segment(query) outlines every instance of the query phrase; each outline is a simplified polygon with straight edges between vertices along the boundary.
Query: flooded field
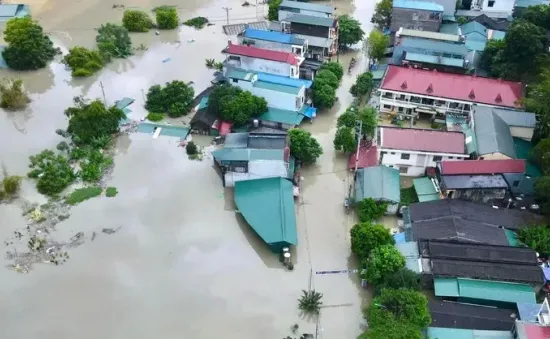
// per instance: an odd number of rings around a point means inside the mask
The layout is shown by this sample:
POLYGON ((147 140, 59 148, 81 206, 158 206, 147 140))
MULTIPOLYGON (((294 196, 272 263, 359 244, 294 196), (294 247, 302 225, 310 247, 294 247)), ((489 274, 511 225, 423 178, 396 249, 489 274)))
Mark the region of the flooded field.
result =
MULTIPOLYGON (((315 275, 315 271, 355 268, 349 249, 349 229, 354 223, 353 216, 345 214, 343 200, 351 183, 344 156, 334 153, 332 144, 336 118, 352 100, 348 91, 356 76, 367 64, 358 48, 339 57, 346 68, 353 55, 359 62, 352 75, 345 75, 337 94, 340 100, 330 112, 321 113, 312 124, 303 126, 314 134, 325 151, 317 164, 303 171, 304 184, 297 210, 299 244, 295 256, 295 271, 288 272, 234 211, 232 191, 223 189, 219 175, 212 167, 212 160, 190 161, 175 138, 163 137, 153 140, 147 133, 119 137, 115 159, 115 168, 109 184, 120 191, 116 198, 95 198, 72 208, 70 218, 57 225, 53 238, 64 241, 83 231, 84 245, 70 250, 70 259, 62 266, 39 264, 28 274, 19 274, 7 269, 0 269, 0 321, 6 338, 181 338, 282 338, 290 334, 290 327, 298 322, 301 332, 315 333, 317 321, 299 316, 296 299, 310 284, 325 296, 319 324, 319 338, 355 338, 362 330, 361 305, 367 297, 354 275, 315 275), (119 228, 115 234, 104 234, 102 228, 119 228)), ((173 31, 132 35, 134 46, 145 45, 147 49, 126 60, 113 62, 96 77, 74 80, 62 64, 53 61, 47 69, 28 73, 0 72, 0 76, 22 78, 33 100, 26 112, 10 113, 0 111, 0 161, 11 173, 26 174, 29 155, 54 146, 61 140, 53 131, 66 127, 65 108, 71 105, 73 96, 102 97, 101 82, 108 104, 125 96, 134 98, 132 118, 144 117, 143 94, 151 85, 174 80, 193 81, 196 94, 208 86, 212 72, 203 65, 206 58, 222 59, 220 52, 228 41, 221 28, 226 19, 223 7, 231 7, 230 22, 252 21, 266 12, 266 8, 242 7, 240 1, 186 0, 177 4, 182 20, 199 15, 209 17, 215 25, 200 31, 187 27, 173 31)), ((65 50, 75 45, 94 46, 95 27, 107 21, 119 22, 123 11, 112 8, 114 3, 103 1, 38 0, 30 3, 33 12, 57 45, 65 50)), ((12 237, 14 231, 26 227, 18 202, 0 206, 0 239, 12 237)), ((333 2, 339 13, 353 12, 368 32, 374 2, 342 0, 333 2)), ((156 6, 174 4, 169 1, 120 1, 127 8, 151 9, 156 6)), ((22 197, 42 204, 46 200, 35 192, 32 182, 24 182, 22 197)), ((26 238, 9 247, 25 249, 26 238)), ((198 143, 205 145, 210 141, 201 136, 198 143)))

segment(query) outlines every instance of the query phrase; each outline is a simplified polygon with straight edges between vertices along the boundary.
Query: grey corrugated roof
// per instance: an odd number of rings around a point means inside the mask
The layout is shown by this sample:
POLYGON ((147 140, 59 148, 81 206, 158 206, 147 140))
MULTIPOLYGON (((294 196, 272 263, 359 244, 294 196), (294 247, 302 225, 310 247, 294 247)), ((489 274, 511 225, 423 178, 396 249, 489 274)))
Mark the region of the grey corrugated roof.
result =
POLYGON ((286 134, 258 133, 254 133, 250 132, 248 139, 248 148, 261 149, 284 149, 286 145, 286 134))
POLYGON ((418 38, 405 37, 401 39, 400 46, 401 44, 406 51, 408 47, 409 48, 414 48, 423 49, 429 52, 435 52, 452 54, 461 55, 466 55, 468 52, 468 48, 464 44, 460 44, 448 42, 431 40, 418 38))
POLYGON ((228 134, 225 138, 224 145, 225 148, 246 148, 248 144, 248 137, 249 133, 248 132, 244 132, 242 133, 232 133, 228 134))
POLYGON ((400 202, 399 171, 396 169, 381 165, 367 168, 358 169, 356 173, 356 196, 357 202, 366 198, 371 198, 376 200, 380 200, 397 203, 400 202))
POLYGON ((333 27, 334 25, 335 19, 304 15, 300 14, 293 14, 295 15, 288 16, 284 21, 309 25, 328 27, 333 27))
POLYGON ((523 111, 517 111, 477 105, 474 108, 474 115, 478 112, 492 112, 498 115, 509 126, 534 128, 536 124, 536 114, 523 111))
POLYGON ((503 119, 491 111, 477 110, 474 115, 474 123, 477 145, 478 155, 483 156, 484 154, 501 153, 511 158, 516 158, 516 154, 512 137, 509 127, 503 119))
POLYGON ((296 37, 307 41, 309 46, 319 47, 328 48, 332 45, 334 39, 318 37, 306 35, 296 34, 293 35, 296 37))
POLYGON ((455 175, 441 176, 441 178, 443 185, 446 189, 472 189, 495 188, 506 188, 509 186, 501 174, 495 175, 455 175))
POLYGON ((515 311, 502 309, 444 301, 433 301, 428 304, 432 319, 431 326, 435 327, 454 328, 472 329, 481 330, 500 330, 511 331, 513 327, 515 318, 511 317, 515 311))
POLYGON ((279 9, 282 7, 301 9, 323 13, 331 14, 334 12, 334 8, 332 6, 326 5, 315 4, 306 2, 294 1, 285 0, 280 4, 279 9))
POLYGON ((497 245, 508 245, 508 240, 503 229, 489 225, 453 217, 449 218, 413 223, 411 228, 412 240, 418 241, 423 240, 447 240, 497 245))

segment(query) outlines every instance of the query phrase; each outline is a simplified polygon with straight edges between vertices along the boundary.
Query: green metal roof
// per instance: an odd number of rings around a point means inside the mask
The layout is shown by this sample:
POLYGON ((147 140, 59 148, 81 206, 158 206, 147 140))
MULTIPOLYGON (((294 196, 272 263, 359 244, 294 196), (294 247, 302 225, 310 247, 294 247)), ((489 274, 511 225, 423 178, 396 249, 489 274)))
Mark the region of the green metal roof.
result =
POLYGON ((503 331, 481 330, 476 330, 453 328, 449 328, 427 327, 427 339, 513 339, 512 331, 503 331))
POLYGON ((212 152, 213 157, 219 162, 226 161, 243 161, 266 160, 284 160, 284 150, 280 149, 260 149, 238 148, 223 148, 212 152))
POLYGON ((419 202, 431 201, 436 200, 440 200, 440 197, 435 188, 430 178, 426 177, 413 179, 413 184, 417 194, 419 202))
POLYGON ((293 186, 291 182, 282 178, 266 178, 262 179, 241 181, 235 183, 234 195, 236 206, 246 221, 255 231, 274 251, 278 251, 285 246, 297 244, 297 239, 295 213, 293 194, 293 186))
POLYGON ((531 142, 521 139, 522 138, 513 137, 514 148, 516 153, 516 159, 526 159, 526 170, 525 174, 532 177, 540 177, 541 173, 537 166, 536 166, 529 160, 531 151, 533 147, 531 142))
POLYGON ((434 278, 434 288, 436 296, 443 296, 495 301, 500 302, 519 303, 536 303, 535 294, 532 287, 527 284, 522 284, 494 281, 470 279, 458 278, 434 278))
POLYGON ((518 242, 517 234, 514 232, 510 230, 506 229, 504 229, 506 237, 508 241, 509 246, 516 247, 520 247, 521 245, 519 241, 518 242))
POLYGON ((381 200, 396 203, 400 203, 399 170, 385 166, 381 165, 377 166, 358 169, 356 175, 355 196, 356 202, 367 198, 371 198, 375 200, 381 200))
POLYGON ((227 78, 231 78, 241 80, 251 81, 254 75, 254 73, 248 72, 243 70, 231 68, 227 70, 226 75, 227 78))
POLYGON ((297 95, 300 92, 301 88, 272 83, 261 81, 255 81, 253 87, 280 92, 284 93, 293 94, 297 95))
POLYGON ((458 29, 459 25, 456 23, 448 23, 446 24, 441 24, 439 31, 440 33, 457 35, 458 33, 458 29))
POLYGON ((429 63, 434 64, 439 64, 449 66, 460 67, 464 67, 464 61, 461 59, 452 58, 444 57, 440 57, 435 55, 431 55, 416 53, 406 52, 406 59, 412 61, 429 63))
POLYGON ((269 107, 268 106, 268 111, 261 115, 258 119, 267 121, 274 122, 291 125, 295 126, 300 124, 305 116, 297 112, 269 107))

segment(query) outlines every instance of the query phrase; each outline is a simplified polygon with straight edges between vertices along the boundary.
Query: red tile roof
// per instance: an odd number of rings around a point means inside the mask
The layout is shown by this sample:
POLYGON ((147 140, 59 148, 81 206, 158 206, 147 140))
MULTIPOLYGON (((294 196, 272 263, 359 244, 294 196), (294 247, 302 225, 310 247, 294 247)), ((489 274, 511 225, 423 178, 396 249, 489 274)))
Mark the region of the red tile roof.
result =
POLYGON ((396 128, 391 127, 379 127, 380 143, 380 148, 426 152, 435 153, 446 153, 465 154, 465 138, 463 132, 447 132, 424 129, 396 128))
POLYGON ((529 339, 549 339, 550 337, 550 327, 546 327, 535 324, 531 324, 525 323, 525 330, 526 338, 529 339))
POLYGON ((525 173, 525 160, 521 159, 508 159, 506 160, 476 160, 454 161, 442 161, 440 165, 442 175, 471 175, 510 173, 525 173))
POLYGON ((285 52, 275 51, 248 46, 244 45, 236 45, 231 43, 224 49, 224 53, 257 58, 274 61, 287 63, 288 64, 294 65, 298 64, 298 60, 294 54, 285 52))
POLYGON ((463 101, 487 104, 496 106, 511 107, 518 107, 517 102, 522 98, 522 90, 521 83, 473 76, 447 73, 390 65, 387 70, 386 74, 382 81, 380 88, 394 91, 419 94, 434 97, 439 97, 463 101))
MULTIPOLYGON (((378 158, 377 147, 370 142, 365 141, 361 141, 359 151, 358 168, 363 168, 370 167, 378 165, 378 158)), ((355 169, 356 153, 357 152, 353 152, 349 159, 349 163, 348 164, 350 169, 355 169)))

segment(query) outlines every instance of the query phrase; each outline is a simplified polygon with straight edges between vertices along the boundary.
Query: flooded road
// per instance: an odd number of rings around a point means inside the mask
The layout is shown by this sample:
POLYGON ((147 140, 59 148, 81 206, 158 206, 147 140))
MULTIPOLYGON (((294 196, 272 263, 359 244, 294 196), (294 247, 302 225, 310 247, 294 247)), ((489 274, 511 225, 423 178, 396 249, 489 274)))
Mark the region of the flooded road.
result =
MULTIPOLYGON (((340 56, 345 69, 353 55, 359 60, 353 75, 345 75, 337 94, 340 100, 330 112, 320 113, 312 125, 304 125, 321 143, 325 152, 317 164, 303 171, 304 184, 297 214, 299 242, 294 272, 283 270, 277 259, 234 211, 232 191, 223 187, 210 159, 191 162, 173 138, 163 137, 154 140, 146 133, 119 137, 113 175, 109 183, 120 191, 116 198, 95 198, 71 209, 71 217, 58 225, 53 237, 64 241, 79 232, 84 232, 85 244, 70 251, 71 258, 62 266, 36 265, 33 271, 26 275, 0 268, 0 323, 6 338, 168 338, 211 338, 225 336, 240 338, 281 338, 291 335, 289 328, 297 322, 301 332, 315 333, 317 321, 300 317, 296 300, 310 284, 325 297, 319 325, 319 338, 355 338, 361 331, 361 304, 366 297, 354 275, 315 275, 315 271, 354 268, 349 249, 349 229, 354 223, 352 215, 344 214, 343 201, 350 183, 345 157, 334 152, 332 144, 337 117, 352 100, 349 89, 360 69, 366 66, 359 49, 340 56), (102 228, 117 228, 121 230, 111 235, 101 233, 102 228)), ((23 73, 1 71, 0 76, 22 78, 33 100, 26 112, 10 113, 0 112, 0 161, 12 173, 26 173, 29 156, 45 148, 52 148, 62 139, 53 132, 67 124, 63 111, 77 94, 101 99, 101 81, 108 104, 125 96, 137 99, 131 107, 133 119, 144 117, 143 94, 151 85, 174 80, 193 81, 196 94, 208 86, 212 72, 203 65, 206 58, 222 59, 221 51, 228 39, 220 29, 226 18, 222 7, 231 7, 230 22, 251 21, 267 9, 241 6, 241 1, 189 0, 177 4, 183 20, 200 15, 208 17, 216 24, 200 31, 187 27, 160 33, 132 34, 134 46, 145 45, 147 49, 126 60, 115 61, 95 77, 74 80, 61 63, 55 62, 42 71, 23 73)), ((101 1, 38 0, 30 3, 36 16, 57 45, 66 50, 74 45, 94 46, 95 27, 107 21, 119 22, 123 11, 112 8, 113 2, 101 1)), ((5 239, 26 225, 18 204, 0 205, 0 238, 5 239)), ((339 13, 351 12, 367 26, 374 2, 332 1, 339 13)), ((171 5, 169 1, 120 1, 127 7, 150 9, 159 5, 171 5)), ((23 198, 42 203, 44 198, 35 193, 32 182, 24 182, 23 198)), ((27 242, 24 238, 16 247, 24 249, 27 242)), ((189 121, 188 117, 173 122, 189 121)))

